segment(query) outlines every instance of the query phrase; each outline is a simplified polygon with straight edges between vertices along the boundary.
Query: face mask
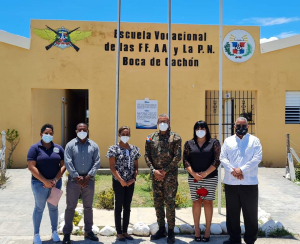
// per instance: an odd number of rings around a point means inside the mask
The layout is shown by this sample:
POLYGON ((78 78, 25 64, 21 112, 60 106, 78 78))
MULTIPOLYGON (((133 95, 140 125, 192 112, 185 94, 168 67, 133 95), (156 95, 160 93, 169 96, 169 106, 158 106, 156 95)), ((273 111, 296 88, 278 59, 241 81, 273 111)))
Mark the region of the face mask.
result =
POLYGON ((159 124, 159 127, 160 131, 166 131, 168 128, 168 124, 167 123, 163 123, 163 122, 159 124))
POLYGON ((50 143, 52 141, 53 137, 53 136, 47 134, 43 134, 42 136, 42 140, 46 143, 50 143))
POLYGON ((206 135, 206 131, 202 130, 197 130, 196 133, 197 137, 202 138, 206 135))
POLYGON ((120 138, 122 142, 126 144, 129 140, 131 138, 128 136, 121 136, 120 138))
POLYGON ((249 129, 243 126, 237 126, 236 131, 237 134, 243 136, 247 134, 248 130, 249 129))
POLYGON ((84 140, 87 136, 87 132, 82 131, 77 133, 77 137, 81 139, 82 140, 84 140))

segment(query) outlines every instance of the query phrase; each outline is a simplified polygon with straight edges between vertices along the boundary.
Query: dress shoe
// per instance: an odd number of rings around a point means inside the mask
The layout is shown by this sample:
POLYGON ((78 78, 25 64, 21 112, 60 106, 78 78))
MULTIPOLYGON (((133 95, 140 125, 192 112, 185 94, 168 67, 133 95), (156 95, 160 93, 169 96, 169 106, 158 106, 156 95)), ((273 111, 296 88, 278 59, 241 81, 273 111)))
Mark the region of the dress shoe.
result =
POLYGON ((169 244, 175 243, 175 237, 174 230, 173 229, 169 229, 168 231, 168 235, 167 242, 169 244))
POLYGON ((93 241, 99 241, 99 239, 92 231, 90 232, 86 234, 85 233, 85 238, 88 239, 92 240, 93 241))
POLYGON ((70 235, 71 234, 64 234, 64 236, 62 244, 71 244, 70 235))

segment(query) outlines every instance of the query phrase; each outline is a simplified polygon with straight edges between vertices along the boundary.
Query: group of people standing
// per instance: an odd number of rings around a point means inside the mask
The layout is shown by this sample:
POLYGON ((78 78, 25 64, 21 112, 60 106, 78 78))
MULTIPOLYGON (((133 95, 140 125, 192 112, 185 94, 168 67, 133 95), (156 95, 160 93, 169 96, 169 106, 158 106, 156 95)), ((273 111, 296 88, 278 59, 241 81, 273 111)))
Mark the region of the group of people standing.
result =
MULTIPOLYGON (((210 131, 205 121, 197 121, 193 129, 193 138, 184 144, 183 157, 183 164, 188 173, 188 180, 191 198, 193 202, 192 212, 194 220, 195 232, 195 241, 209 242, 210 236, 210 229, 213 213, 213 204, 218 178, 218 168, 221 163, 225 169, 224 179, 226 200, 226 220, 228 233, 231 238, 223 244, 232 244, 241 243, 240 214, 242 208, 243 212, 245 229, 244 241, 248 244, 253 244, 257 238, 258 226, 257 222, 258 200, 258 190, 257 169, 262 157, 262 148, 258 138, 247 133, 248 129, 248 124, 246 119, 242 117, 237 119, 235 124, 236 134, 225 139, 222 149, 219 140, 211 138, 210 131), (204 206, 206 225, 205 234, 201 237, 199 225, 202 205, 204 206), (203 198, 197 197, 197 190, 201 187, 207 188, 208 194, 203 198)), ((65 150, 60 146, 52 142, 54 131, 53 126, 49 124, 44 125, 41 130, 41 141, 33 145, 29 150, 27 159, 28 167, 32 174, 31 184, 35 200, 35 206, 33 215, 34 231, 34 244, 42 244, 39 233, 39 229, 45 205, 53 187, 61 188, 61 178, 67 168, 69 173, 66 191, 67 206, 65 212, 65 220, 63 244, 71 244, 70 236, 73 226, 73 219, 79 196, 82 195, 85 227, 85 238, 98 242, 98 237, 92 232, 93 218, 94 177, 100 165, 100 156, 98 144, 88 138, 88 126, 84 123, 79 123, 76 128, 77 137, 67 144, 65 150)), ((145 160, 151 172, 153 191, 153 197, 159 229, 155 234, 151 236, 151 240, 157 240, 167 236, 167 243, 175 243, 174 229, 175 225, 175 201, 178 185, 178 165, 182 158, 181 137, 171 130, 169 117, 165 114, 160 114, 157 123, 160 130, 149 135, 146 140, 145 147, 145 160), (167 218, 168 230, 166 233, 165 218, 167 218)), ((138 160, 141 156, 139 148, 128 143, 131 135, 129 126, 121 126, 119 132, 120 142, 109 147, 106 157, 108 157, 112 174, 112 184, 115 195, 114 212, 118 241, 134 240, 127 232, 130 216, 130 210, 138 169, 138 160)), ((57 231, 58 213, 57 207, 48 203, 48 206, 52 229, 52 238, 54 242, 60 241, 57 231)))

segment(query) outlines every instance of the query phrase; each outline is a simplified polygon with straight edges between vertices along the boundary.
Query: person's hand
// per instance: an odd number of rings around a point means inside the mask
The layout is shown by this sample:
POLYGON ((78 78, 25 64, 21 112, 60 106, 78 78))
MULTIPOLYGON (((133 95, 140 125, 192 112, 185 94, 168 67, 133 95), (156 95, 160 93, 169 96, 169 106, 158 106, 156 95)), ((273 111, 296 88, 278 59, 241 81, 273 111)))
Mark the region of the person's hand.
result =
POLYGON ((132 179, 127 182, 127 186, 128 186, 132 185, 135 181, 135 179, 132 179))
POLYGON ((233 168, 233 171, 230 173, 235 177, 236 177, 243 174, 243 173, 240 168, 233 168))
POLYGON ((53 185, 54 187, 56 185, 57 181, 56 179, 52 179, 51 182, 53 185))
POLYGON ((208 175, 206 171, 202 172, 199 173, 203 180, 207 175, 208 175))
POLYGON ((236 177, 238 180, 243 180, 244 178, 243 174, 239 175, 236 177))
POLYGON ((76 182, 82 187, 83 183, 83 177, 81 176, 79 176, 75 178, 76 182))
POLYGON ((161 170, 155 170, 154 172, 155 180, 160 181, 162 181, 164 179, 164 175, 159 171, 161 170))
POLYGON ((46 188, 51 188, 56 185, 54 184, 53 184, 52 180, 45 180, 43 183, 43 187, 46 188))
POLYGON ((199 173, 194 173, 193 178, 194 176, 194 180, 195 179, 198 181, 202 180, 203 178, 201 174, 199 173))
POLYGON ((158 171, 165 177, 166 173, 166 171, 162 169, 158 171))
POLYGON ((122 186, 123 187, 129 186, 128 185, 128 183, 122 179, 121 179, 120 183, 122 186))
POLYGON ((89 180, 91 177, 92 176, 88 175, 83 178, 82 188, 85 188, 88 184, 89 180))

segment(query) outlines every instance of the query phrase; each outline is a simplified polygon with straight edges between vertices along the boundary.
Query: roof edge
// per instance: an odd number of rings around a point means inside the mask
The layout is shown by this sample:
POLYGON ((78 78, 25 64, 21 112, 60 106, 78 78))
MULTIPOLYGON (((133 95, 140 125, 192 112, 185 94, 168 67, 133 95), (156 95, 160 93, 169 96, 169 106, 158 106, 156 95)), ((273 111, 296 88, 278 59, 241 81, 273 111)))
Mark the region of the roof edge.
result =
POLYGON ((291 47, 298 45, 300 45, 300 35, 296 35, 294 36, 293 36, 281 39, 260 44, 261 54, 267 53, 270 52, 275 51, 286 48, 291 47))
POLYGON ((29 50, 30 49, 30 45, 31 41, 30 38, 28 38, 17 35, 1 30, 0 31, 0 42, 1 42, 16 46, 29 50))

